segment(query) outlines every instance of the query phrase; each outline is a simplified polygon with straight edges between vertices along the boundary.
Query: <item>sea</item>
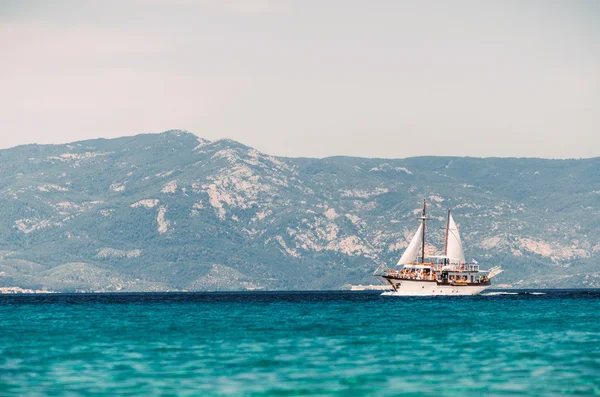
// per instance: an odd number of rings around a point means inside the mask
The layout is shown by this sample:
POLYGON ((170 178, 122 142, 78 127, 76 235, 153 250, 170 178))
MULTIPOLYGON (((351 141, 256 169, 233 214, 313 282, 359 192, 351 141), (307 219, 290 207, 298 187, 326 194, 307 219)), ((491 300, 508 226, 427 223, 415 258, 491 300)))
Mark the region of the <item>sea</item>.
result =
POLYGON ((529 396, 600 395, 600 290, 493 291, 470 297, 388 297, 376 292, 275 292, 0 295, 0 396, 529 396))

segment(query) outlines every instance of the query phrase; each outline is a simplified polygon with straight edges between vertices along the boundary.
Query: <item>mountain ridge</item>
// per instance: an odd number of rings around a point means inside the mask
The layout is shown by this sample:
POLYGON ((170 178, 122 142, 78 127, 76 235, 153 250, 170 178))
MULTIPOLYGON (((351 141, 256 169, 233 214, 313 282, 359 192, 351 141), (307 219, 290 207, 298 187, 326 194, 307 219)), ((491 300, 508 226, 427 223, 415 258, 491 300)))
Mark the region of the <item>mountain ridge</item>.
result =
MULTIPOLYGON (((0 209, 0 287, 45 288, 63 291, 206 290, 233 289, 308 289, 341 288, 346 284, 372 283, 371 273, 382 264, 394 264, 417 226, 414 213, 423 198, 429 199, 432 217, 441 218, 444 207, 452 207, 464 238, 467 257, 477 257, 480 263, 501 264, 508 270, 497 279, 504 284, 528 287, 571 286, 600 286, 599 257, 600 158, 582 159, 486 158, 425 156, 396 159, 377 159, 337 156, 319 159, 270 156, 231 139, 209 141, 186 131, 172 130, 159 134, 147 134, 111 139, 93 139, 61 145, 26 145, 0 150, 0 209)), ((431 240, 440 241, 439 231, 432 225, 431 240)))

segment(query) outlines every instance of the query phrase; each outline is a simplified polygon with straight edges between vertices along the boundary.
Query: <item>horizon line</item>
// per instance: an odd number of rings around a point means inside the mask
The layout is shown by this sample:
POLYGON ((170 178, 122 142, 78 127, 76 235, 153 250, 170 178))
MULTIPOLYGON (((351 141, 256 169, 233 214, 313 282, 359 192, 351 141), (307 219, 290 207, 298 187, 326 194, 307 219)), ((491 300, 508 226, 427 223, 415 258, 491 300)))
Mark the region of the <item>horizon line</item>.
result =
POLYGON ((426 154, 407 157, 371 157, 343 154, 339 154, 321 157, 301 156, 292 156, 278 155, 267 153, 232 138, 224 137, 214 140, 210 140, 186 129, 170 129, 159 132, 144 132, 131 135, 124 135, 116 137, 99 137, 73 141, 54 143, 40 143, 34 142, 21 144, 4 148, 0 148, 0 152, 30 146, 60 146, 76 144, 93 141, 102 140, 111 141, 126 138, 133 138, 141 136, 155 136, 173 133, 179 133, 192 135, 210 144, 225 141, 230 141, 242 145, 273 157, 295 159, 315 159, 324 160, 334 158, 353 158, 377 160, 403 160, 419 158, 426 158, 430 157, 435 158, 492 159, 526 159, 556 161, 567 161, 574 160, 578 161, 600 159, 600 156, 588 157, 542 157, 510 156, 504 156, 444 155, 426 154))

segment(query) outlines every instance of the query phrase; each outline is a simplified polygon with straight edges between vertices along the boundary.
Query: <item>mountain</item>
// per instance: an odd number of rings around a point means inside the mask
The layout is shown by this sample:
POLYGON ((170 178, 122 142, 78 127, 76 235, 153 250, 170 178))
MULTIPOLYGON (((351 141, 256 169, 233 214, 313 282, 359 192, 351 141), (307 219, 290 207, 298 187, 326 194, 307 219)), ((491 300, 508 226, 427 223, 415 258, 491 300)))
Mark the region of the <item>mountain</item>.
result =
POLYGON ((418 225, 417 215, 424 197, 429 201, 429 253, 442 245, 445 208, 451 208, 460 228, 467 257, 477 259, 483 269, 500 263, 506 270, 495 282, 525 287, 600 287, 600 159, 560 160, 496 158, 420 157, 394 160, 341 157, 318 159, 273 157, 229 139, 210 142, 184 131, 170 131, 160 134, 83 141, 65 145, 26 145, 0 151, 0 286, 63 291, 142 291, 272 289, 336 289, 348 284, 373 283, 372 273, 379 265, 395 264, 418 225))

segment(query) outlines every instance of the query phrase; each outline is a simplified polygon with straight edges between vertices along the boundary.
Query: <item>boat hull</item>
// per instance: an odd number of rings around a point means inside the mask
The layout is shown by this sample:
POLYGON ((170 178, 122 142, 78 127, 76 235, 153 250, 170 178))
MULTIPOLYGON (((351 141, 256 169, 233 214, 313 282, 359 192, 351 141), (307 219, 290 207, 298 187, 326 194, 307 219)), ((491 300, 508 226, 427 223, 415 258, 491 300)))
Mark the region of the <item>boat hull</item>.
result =
POLYGON ((385 292, 381 295, 388 296, 458 296, 477 295, 491 286, 489 285, 439 285, 436 281, 422 280, 391 279, 386 277, 385 281, 393 285, 394 290, 385 292))

